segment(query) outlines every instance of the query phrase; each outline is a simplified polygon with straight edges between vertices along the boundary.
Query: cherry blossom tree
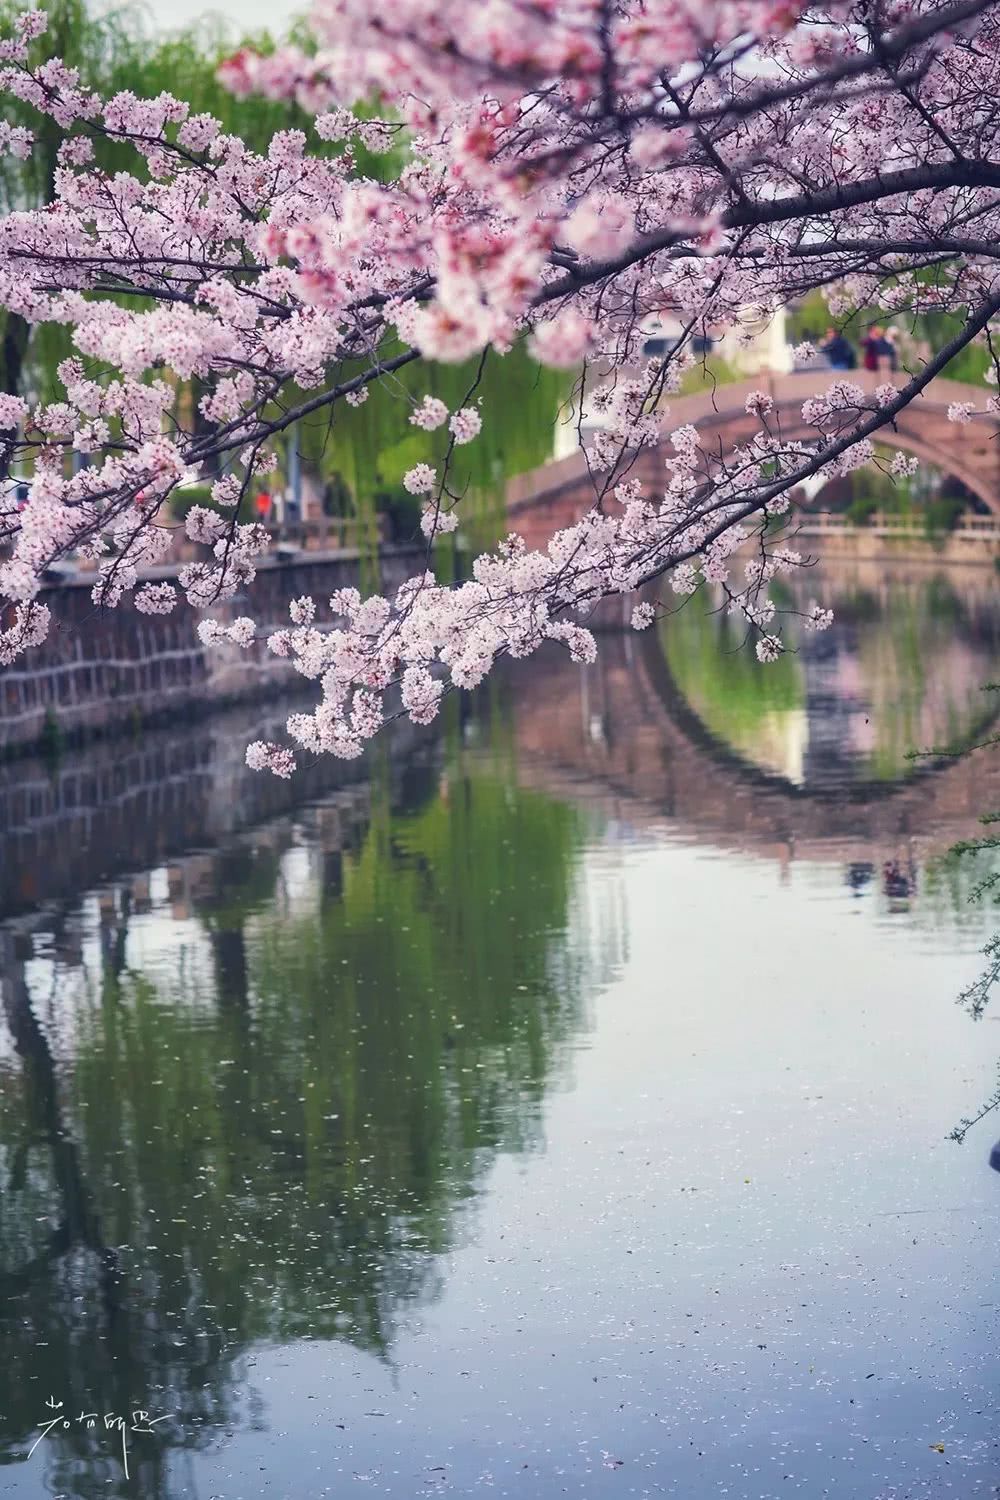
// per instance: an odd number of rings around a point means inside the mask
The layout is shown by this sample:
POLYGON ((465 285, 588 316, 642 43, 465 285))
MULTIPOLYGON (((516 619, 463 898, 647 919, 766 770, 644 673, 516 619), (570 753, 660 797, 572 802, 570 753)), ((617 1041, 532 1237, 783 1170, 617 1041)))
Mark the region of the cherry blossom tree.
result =
MULTIPOLYGON (((707 582, 720 586, 766 662, 784 649, 770 580, 802 560, 781 533, 796 487, 877 461, 872 439, 963 349, 978 340, 997 370, 994 340, 1000 309, 999 8, 982 0, 860 0, 811 8, 789 0, 320 0, 316 0, 316 52, 237 53, 220 72, 233 93, 294 100, 314 118, 314 133, 279 131, 263 155, 172 96, 98 98, 60 61, 32 61, 45 16, 28 11, 1 50, 0 89, 63 132, 53 205, 0 220, 0 305, 32 323, 67 327, 76 352, 58 368, 65 398, 32 409, 18 396, 0 396, 4 489, 0 502, 1 663, 39 643, 52 622, 39 593, 45 568, 71 552, 96 562, 95 603, 158 613, 189 605, 204 612, 250 583, 269 536, 245 514, 251 484, 274 463, 274 440, 306 416, 358 404, 412 363, 472 361, 479 372, 457 409, 395 382, 429 448, 404 481, 422 500, 426 566, 389 598, 340 589, 328 602, 302 598, 266 645, 317 684, 316 708, 288 719, 289 740, 311 751, 356 756, 398 705, 419 723, 433 719, 446 689, 475 687, 502 656, 520 657, 555 639, 583 662, 596 653, 587 620, 608 595, 635 595, 635 628, 707 582), (870 395, 839 377, 802 409, 811 436, 789 441, 764 392, 747 401, 757 431, 732 449, 703 447, 693 427, 671 428, 669 408, 701 333, 746 325, 748 307, 766 313, 816 288, 824 291, 833 319, 959 313, 958 332, 935 356, 870 395), (523 341, 537 362, 574 372, 577 410, 586 392, 603 425, 585 440, 594 507, 535 553, 514 536, 474 560, 467 581, 443 587, 431 571, 433 540, 463 521, 454 455, 491 421, 476 397, 484 369, 523 341), (185 532, 204 552, 171 582, 142 582, 174 542, 166 500, 192 466, 215 473, 214 506, 191 509, 185 532), (359 144, 374 153, 406 144, 406 165, 393 181, 375 181, 353 170, 359 144), (642 355, 647 319, 668 312, 683 331, 662 359, 642 355), (174 408, 173 381, 201 381, 203 423, 186 428, 174 408), (111 140, 134 151, 135 170, 109 175, 93 166, 95 142, 111 140), (647 491, 633 474, 637 451, 663 444, 663 483, 647 491), (29 458, 36 473, 27 505, 18 510, 9 476, 29 458)), ((257 634, 252 618, 225 625, 205 617, 202 640, 246 647, 257 634)), ((285 776, 294 766, 292 745, 254 744, 247 762, 285 776)), ((0 124, 0 146, 18 155, 33 149, 26 129, 0 124)), ((807 623, 822 629, 830 617, 818 604, 807 623)))

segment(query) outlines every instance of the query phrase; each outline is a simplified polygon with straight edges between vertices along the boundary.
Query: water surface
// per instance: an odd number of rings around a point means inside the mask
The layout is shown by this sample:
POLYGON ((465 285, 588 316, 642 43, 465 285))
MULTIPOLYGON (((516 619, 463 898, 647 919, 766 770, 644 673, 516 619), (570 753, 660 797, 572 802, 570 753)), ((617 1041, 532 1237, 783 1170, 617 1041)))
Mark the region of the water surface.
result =
POLYGON ((421 1494, 831 1496, 844 1500, 992 1496, 999 1482, 996 1258, 1000 1179, 987 1165, 996 1125, 988 1118, 958 1146, 947 1135, 994 1092, 1000 1037, 953 1002, 978 971, 994 913, 966 899, 978 875, 945 857, 1000 795, 991 759, 910 762, 908 748, 982 734, 994 721, 988 681, 999 625, 990 576, 949 579, 926 571, 894 580, 835 575, 839 622, 769 678, 731 650, 718 615, 684 615, 659 637, 606 636, 596 668, 530 662, 486 696, 461 703, 438 735, 400 737, 363 767, 320 766, 290 789, 240 770, 249 713, 43 765, 4 767, 0 1055, 0 1492, 20 1496, 285 1497, 421 1494))

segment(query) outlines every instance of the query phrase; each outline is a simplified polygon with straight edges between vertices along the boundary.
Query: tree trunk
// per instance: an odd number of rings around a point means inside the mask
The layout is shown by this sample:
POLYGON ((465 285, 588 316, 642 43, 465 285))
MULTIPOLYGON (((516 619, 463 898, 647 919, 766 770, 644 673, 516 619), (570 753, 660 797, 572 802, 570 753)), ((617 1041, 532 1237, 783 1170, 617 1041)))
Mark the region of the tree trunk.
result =
POLYGON ((4 321, 2 344, 2 367, 0 367, 0 389, 7 394, 15 395, 20 394, 23 369, 30 336, 30 326, 20 314, 8 313, 4 321))

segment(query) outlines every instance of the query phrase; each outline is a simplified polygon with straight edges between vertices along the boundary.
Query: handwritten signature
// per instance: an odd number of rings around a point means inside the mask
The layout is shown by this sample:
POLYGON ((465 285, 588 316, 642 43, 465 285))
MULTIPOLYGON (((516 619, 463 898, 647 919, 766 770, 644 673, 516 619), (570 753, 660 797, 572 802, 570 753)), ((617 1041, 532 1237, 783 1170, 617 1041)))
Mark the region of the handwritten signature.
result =
POLYGON ((41 1432, 28 1454, 29 1459, 38 1446, 53 1430, 65 1431, 77 1426, 82 1429, 91 1430, 103 1425, 103 1430, 120 1434, 123 1467, 126 1479, 130 1478, 128 1458, 127 1433, 153 1434, 157 1424, 169 1420, 170 1414, 153 1418, 145 1409, 136 1409, 131 1414, 131 1419, 111 1413, 81 1412, 73 1419, 63 1412, 64 1403, 50 1396, 45 1404, 49 1410, 58 1413, 50 1419, 39 1424, 41 1432))

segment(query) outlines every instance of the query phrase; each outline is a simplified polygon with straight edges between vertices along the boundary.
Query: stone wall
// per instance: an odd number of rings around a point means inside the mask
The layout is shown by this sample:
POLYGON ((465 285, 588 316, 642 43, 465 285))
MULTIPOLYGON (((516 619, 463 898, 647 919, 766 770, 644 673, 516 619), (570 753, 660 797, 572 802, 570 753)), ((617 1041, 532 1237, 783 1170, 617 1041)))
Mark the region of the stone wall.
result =
MULTIPOLYGON (((65 741, 162 720, 285 689, 300 680, 288 663, 266 652, 262 640, 246 652, 230 646, 206 652, 195 634, 199 616, 185 606, 169 616, 144 616, 125 603, 116 610, 99 610, 92 604, 88 583, 69 582, 45 591, 40 598, 53 609, 53 629, 46 643, 0 674, 0 753, 55 735, 65 741)), ((357 550, 324 555, 311 555, 262 567, 251 589, 213 612, 222 622, 250 613, 268 630, 288 623, 288 602, 306 593, 324 601, 336 588, 362 583, 363 559, 357 550)), ((386 547, 380 555, 380 587, 390 593, 423 564, 423 552, 411 547, 386 547)))

